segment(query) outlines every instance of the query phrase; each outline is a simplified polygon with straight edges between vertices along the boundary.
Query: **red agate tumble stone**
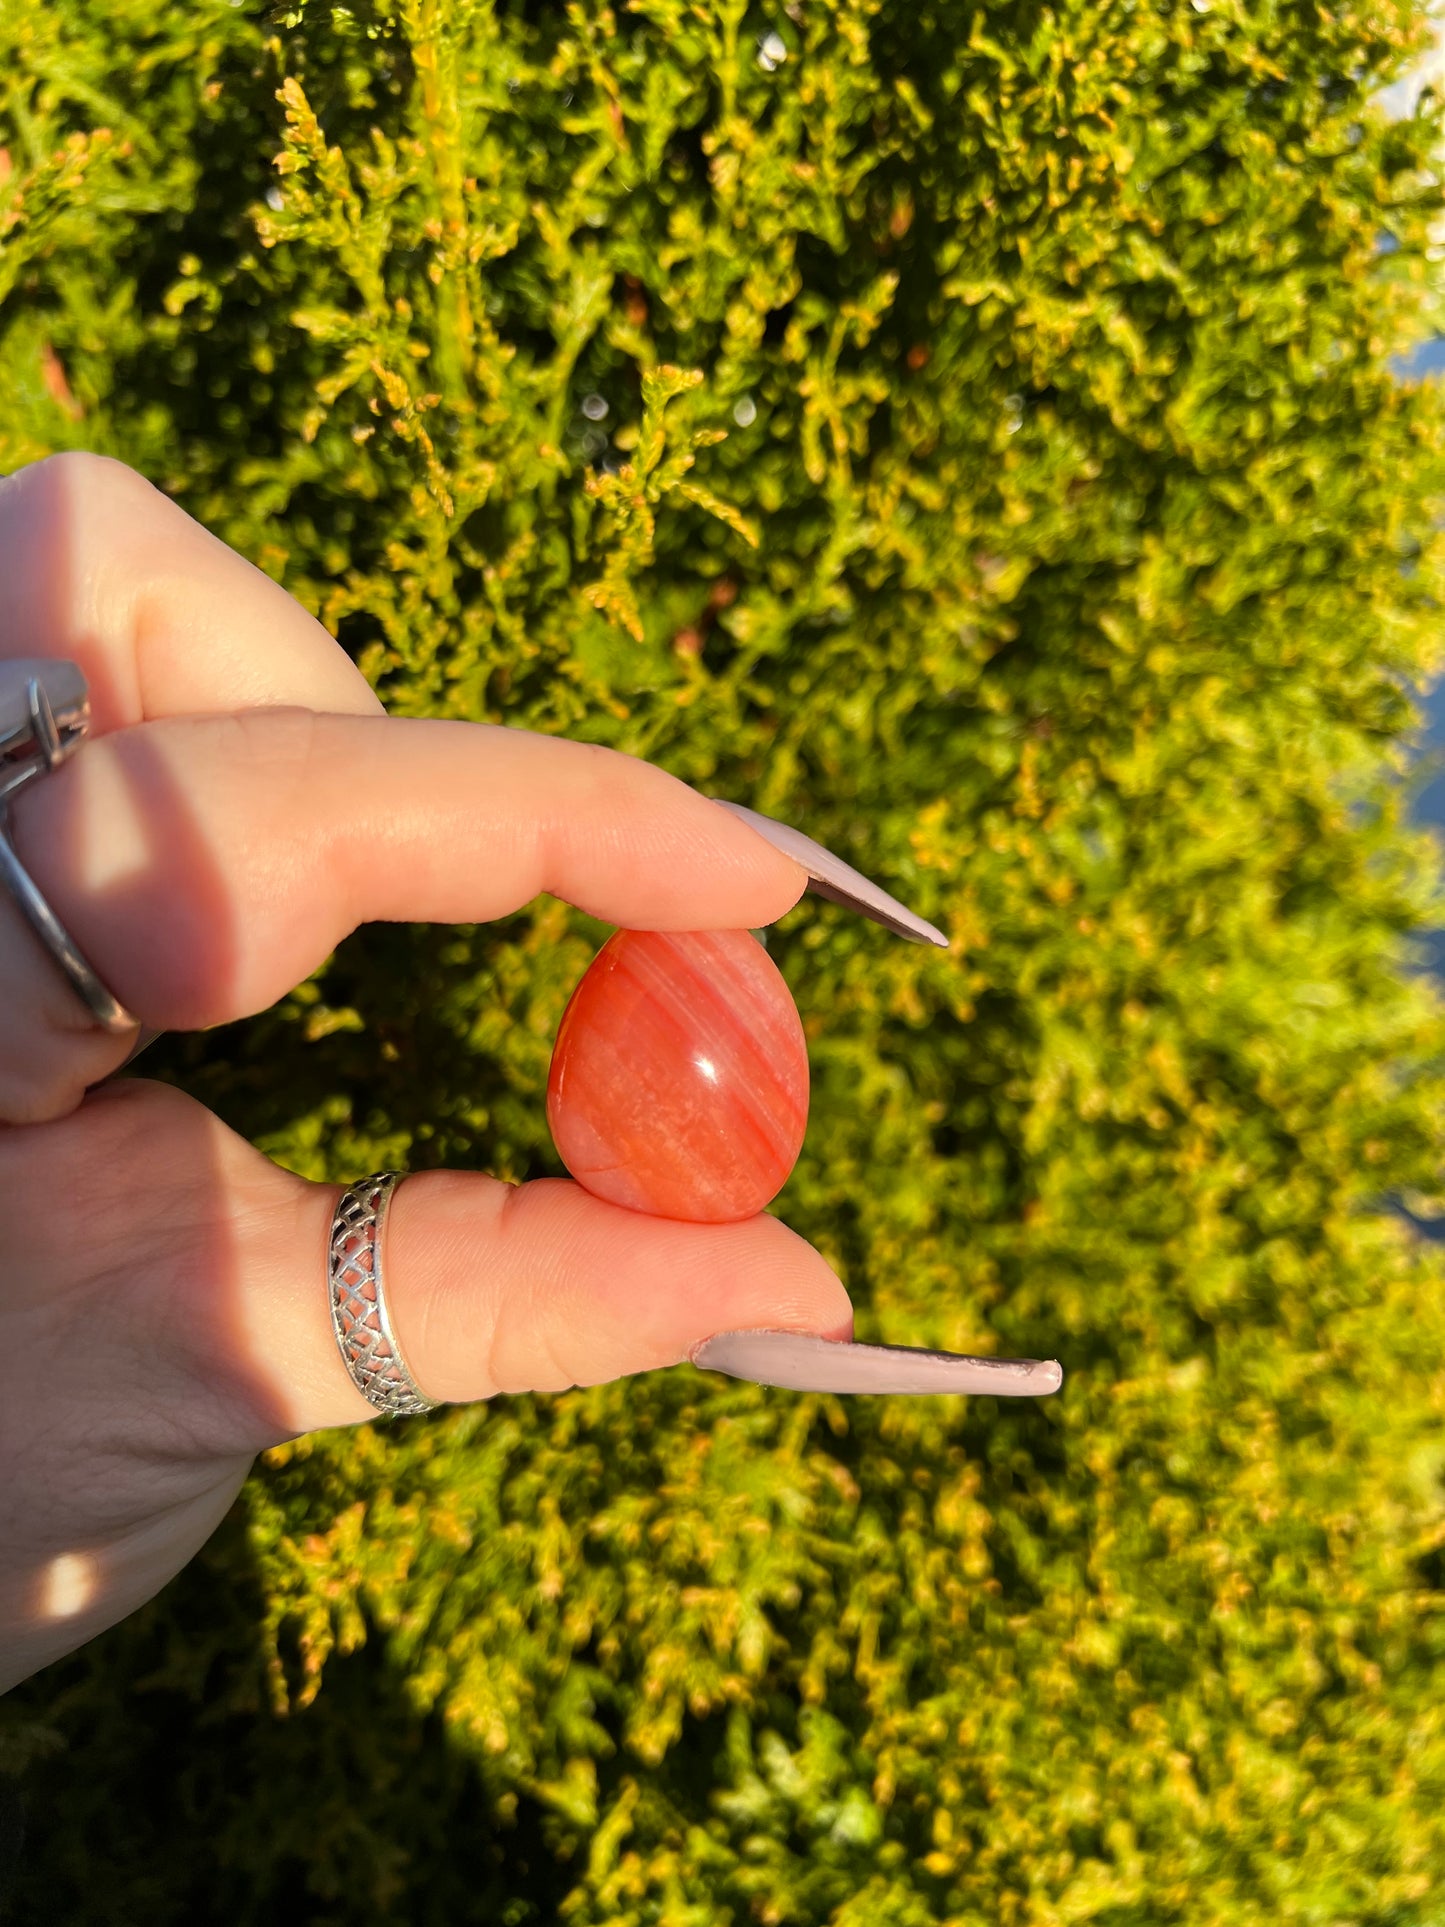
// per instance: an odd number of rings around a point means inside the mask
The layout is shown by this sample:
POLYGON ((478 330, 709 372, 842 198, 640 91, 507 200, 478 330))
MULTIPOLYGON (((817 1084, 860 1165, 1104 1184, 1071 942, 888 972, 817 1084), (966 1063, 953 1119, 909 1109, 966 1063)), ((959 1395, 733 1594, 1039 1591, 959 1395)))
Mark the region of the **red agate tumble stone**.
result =
POLYGON ((803 1026, 786 984, 760 942, 746 931, 667 933, 619 930, 604 944, 575 991, 561 1020, 551 1062, 546 1108, 555 1145, 569 1172, 596 1197, 651 1215, 697 1222, 737 1222, 757 1214, 780 1191, 800 1153, 807 1121, 808 1070, 803 1026))

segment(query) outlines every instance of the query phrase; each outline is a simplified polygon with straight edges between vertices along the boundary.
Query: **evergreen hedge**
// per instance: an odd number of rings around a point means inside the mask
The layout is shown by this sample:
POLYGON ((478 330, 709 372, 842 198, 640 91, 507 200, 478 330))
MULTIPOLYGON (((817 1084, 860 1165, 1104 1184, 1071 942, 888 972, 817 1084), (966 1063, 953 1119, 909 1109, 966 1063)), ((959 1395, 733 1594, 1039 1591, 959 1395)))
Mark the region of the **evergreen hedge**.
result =
MULTIPOLYGON (((248 0, 12 0, 0 10, 0 470, 76 445, 129 460, 321 614, 397 711, 496 720, 617 745, 816 833, 949 930, 949 953, 908 946, 811 899, 770 940, 807 1022, 815 1088, 806 1152, 776 1208, 839 1267, 868 1337, 1062 1357, 1067 1388, 1048 1404, 803 1398, 678 1371, 306 1439, 266 1455, 224 1529, 164 1597, 0 1708, 0 1785, 29 1824, 9 1917, 24 1923, 714 1924, 1437 1927, 1445 1918, 1445 1301, 1440 1258, 1381 1204, 1437 1187, 1445 1030, 1436 993, 1405 965, 1438 900, 1431 861, 1400 803, 1413 691, 1437 662, 1442 404, 1385 364, 1431 320, 1438 113, 1387 127, 1369 100, 1425 43, 1416 0, 788 0, 294 2, 268 14, 248 0)), ((370 927, 264 1018, 158 1047, 151 1060, 291 1168, 334 1179, 397 1162, 557 1174, 542 1111, 551 1035, 603 928, 549 899, 496 927, 370 927)))

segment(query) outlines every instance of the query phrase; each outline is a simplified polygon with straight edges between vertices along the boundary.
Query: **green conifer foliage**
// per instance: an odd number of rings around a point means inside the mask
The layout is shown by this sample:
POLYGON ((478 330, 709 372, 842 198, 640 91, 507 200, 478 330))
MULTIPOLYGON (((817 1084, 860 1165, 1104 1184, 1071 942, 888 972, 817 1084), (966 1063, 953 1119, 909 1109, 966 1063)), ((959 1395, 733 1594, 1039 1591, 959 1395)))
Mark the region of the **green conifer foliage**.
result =
MULTIPOLYGON (((1441 1263, 1377 1204, 1438 1186, 1445 1034, 1437 997, 1401 963, 1438 906, 1431 860, 1400 814, 1412 688, 1437 664, 1442 404, 1385 367, 1430 318, 1437 116, 1387 127, 1369 99, 1425 42, 1415 0, 788 0, 394 0, 261 7, 238 0, 12 0, 0 16, 0 470, 72 446, 128 459, 320 614, 398 712, 502 721, 614 745, 813 831, 949 931, 949 953, 909 946, 811 899, 771 935, 809 1033, 815 1101, 804 1157, 775 1209, 834 1261, 858 1302, 860 1336, 1061 1357, 1067 1388, 1050 1404, 801 1398, 678 1371, 307 1439, 269 1454, 206 1554, 151 1608, 14 1694, 0 1716, 0 1784, 26 1790, 31 1836, 11 1907, 17 1921, 776 1927, 1440 1926, 1445 1853, 1445 1307, 1441 1263)), ((602 927, 548 899, 491 928, 370 927, 265 1018, 159 1049, 155 1062, 291 1168, 332 1179, 398 1163, 557 1174, 542 1107, 551 1036, 602 927)))

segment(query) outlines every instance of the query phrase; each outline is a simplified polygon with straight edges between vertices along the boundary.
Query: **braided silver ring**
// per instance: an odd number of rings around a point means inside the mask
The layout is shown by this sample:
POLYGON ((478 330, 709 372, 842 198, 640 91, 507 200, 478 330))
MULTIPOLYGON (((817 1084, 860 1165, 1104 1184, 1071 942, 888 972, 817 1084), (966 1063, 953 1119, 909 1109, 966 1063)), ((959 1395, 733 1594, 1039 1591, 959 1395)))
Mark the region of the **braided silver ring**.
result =
POLYGON ((89 726, 88 684, 78 664, 58 660, 11 660, 0 665, 5 674, 0 685, 0 877, 42 944, 103 1029, 117 1035, 137 1027, 137 1021, 103 984, 21 863, 9 839, 8 800, 24 786, 56 768, 79 747, 89 726))
POLYGON ((420 1390, 404 1358, 388 1315, 383 1278, 382 1250, 391 1196, 400 1180, 396 1173, 377 1173, 347 1188, 334 1211, 329 1242, 328 1275, 332 1324, 341 1356, 351 1379, 363 1396, 383 1414, 408 1415, 434 1410, 440 1402, 431 1400, 420 1390))

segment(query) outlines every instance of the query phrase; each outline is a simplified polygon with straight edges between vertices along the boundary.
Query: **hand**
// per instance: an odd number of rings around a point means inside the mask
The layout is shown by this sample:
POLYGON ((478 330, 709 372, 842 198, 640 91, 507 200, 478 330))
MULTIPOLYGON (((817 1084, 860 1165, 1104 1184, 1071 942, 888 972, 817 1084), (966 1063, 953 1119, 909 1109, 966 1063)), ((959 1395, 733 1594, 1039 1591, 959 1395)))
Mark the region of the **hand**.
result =
MULTIPOLYGON (((121 464, 71 454, 0 481, 0 656, 77 660, 91 685, 92 741, 14 799, 12 836, 20 858, 107 987, 150 1030, 203 1027, 258 1013, 312 971, 343 936, 367 919, 475 921, 512 912, 546 890, 612 923, 667 930, 761 927, 798 901, 808 872, 737 819, 654 766, 593 746, 488 725, 391 719, 333 640, 292 599, 121 464)), ((276 1167, 197 1103, 169 1086, 133 1077, 104 1084, 138 1042, 102 1031, 0 890, 0 1321, 6 1368, 0 1428, 0 1691, 82 1643, 151 1597, 193 1556, 231 1505, 257 1452, 301 1432, 375 1417, 343 1366, 331 1328, 325 1260, 338 1186, 309 1183, 276 1167)), ((762 1326, 846 1339, 853 1322, 844 1288, 819 1254, 772 1216, 724 1226, 657 1221, 599 1201, 564 1179, 514 1186, 479 1174, 426 1172, 397 1187, 386 1242, 387 1301, 405 1356, 427 1395, 445 1402, 589 1384, 677 1363, 712 1332, 762 1326)))

